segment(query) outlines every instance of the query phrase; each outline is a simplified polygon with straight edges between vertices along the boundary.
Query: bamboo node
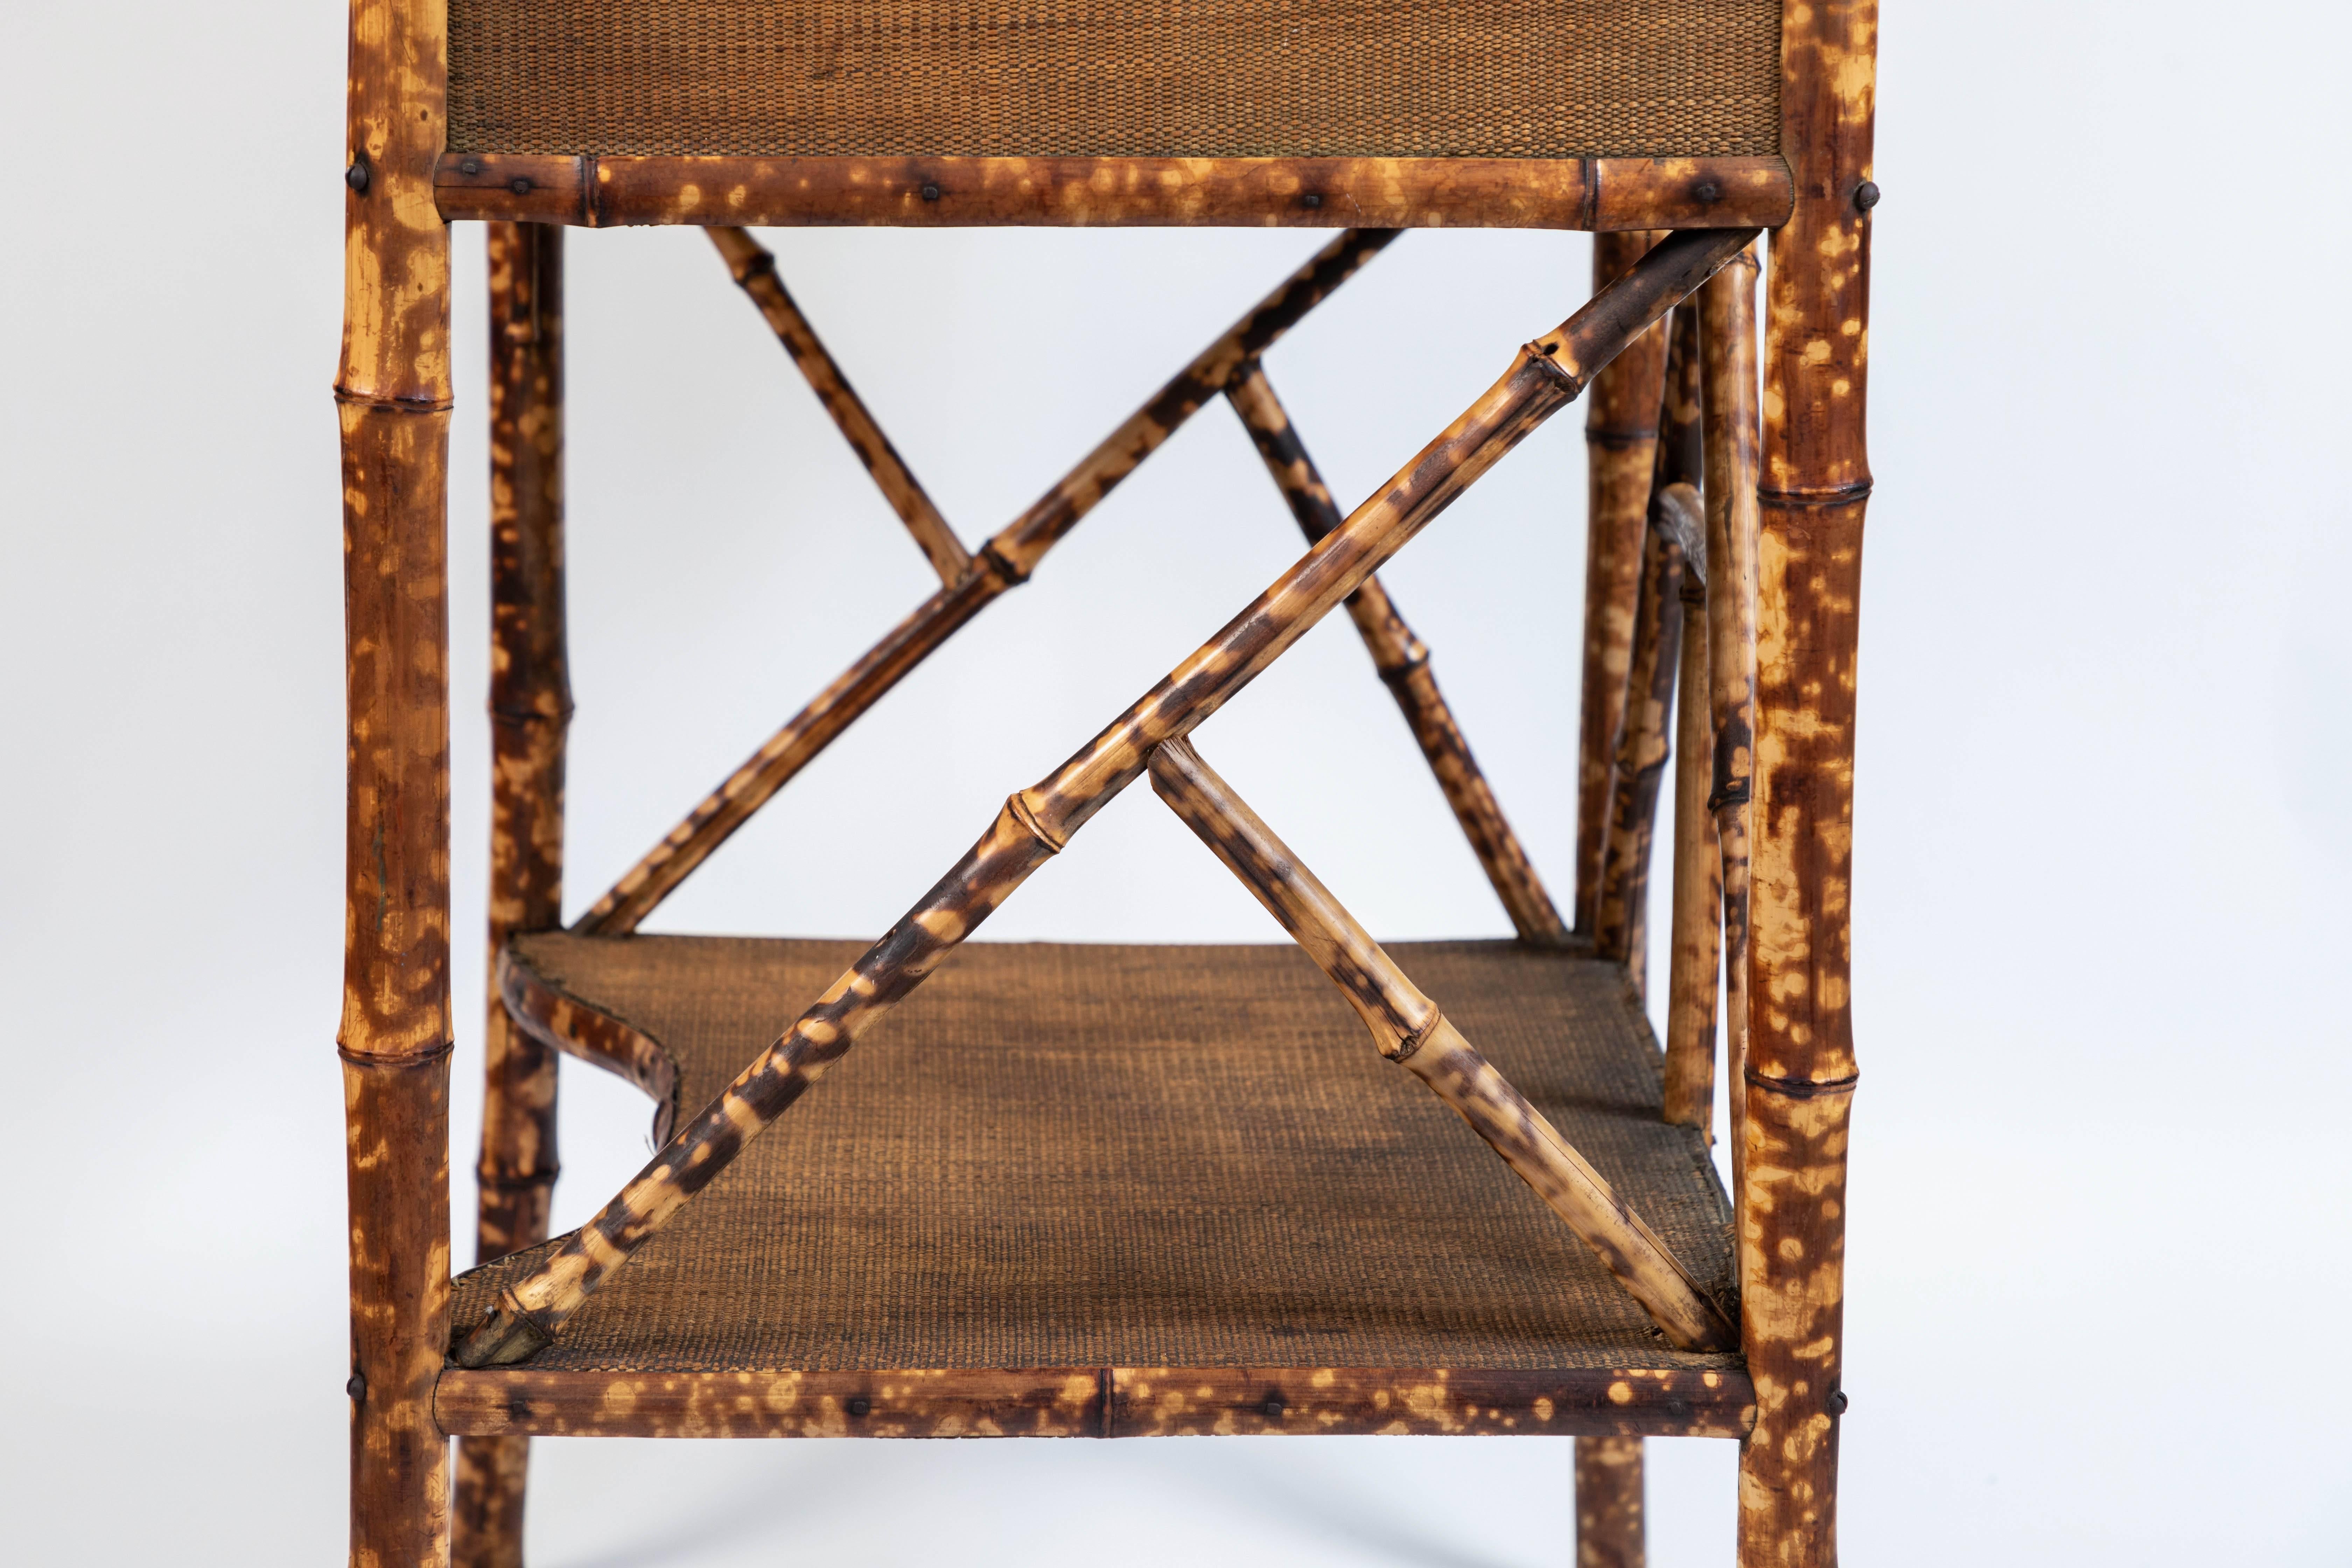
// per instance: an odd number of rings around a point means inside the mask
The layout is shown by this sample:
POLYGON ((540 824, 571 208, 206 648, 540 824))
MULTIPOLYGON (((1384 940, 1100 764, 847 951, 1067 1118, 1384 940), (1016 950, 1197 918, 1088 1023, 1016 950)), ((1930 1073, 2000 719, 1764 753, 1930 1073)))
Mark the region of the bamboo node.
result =
POLYGON ((1391 1061, 1402 1064, 1414 1055, 1438 1029, 1444 1026, 1445 1021, 1441 1012, 1433 1006, 1427 1019, 1420 1027, 1402 1038, 1393 1049, 1383 1053, 1391 1061))
POLYGON ((1748 1084, 1788 1098, 1805 1100, 1853 1093, 1858 1082, 1858 1074, 1852 1074, 1839 1079, 1819 1080, 1783 1078, 1762 1074, 1751 1067, 1744 1069, 1744 1078, 1748 1084))
POLYGON ((1751 780, 1742 777, 1714 790, 1707 798, 1707 808, 1711 813, 1719 811, 1727 805, 1749 804, 1752 795, 1751 780))
POLYGON ((1066 847, 1066 839, 1057 839, 1038 818, 1024 797, 1024 792, 1017 792, 1007 798, 1005 812, 1051 854, 1057 854, 1066 847))

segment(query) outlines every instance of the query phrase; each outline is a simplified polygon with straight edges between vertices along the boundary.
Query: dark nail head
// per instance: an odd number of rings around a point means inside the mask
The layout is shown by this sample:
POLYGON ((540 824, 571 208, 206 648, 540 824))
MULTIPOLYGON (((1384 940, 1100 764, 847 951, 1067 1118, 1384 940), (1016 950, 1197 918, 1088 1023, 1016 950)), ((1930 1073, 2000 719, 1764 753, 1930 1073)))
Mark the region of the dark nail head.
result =
POLYGON ((354 162, 347 168, 344 177, 347 186, 356 194, 364 195, 369 188, 370 175, 366 163, 362 160, 354 162))
POLYGON ((512 193, 519 195, 528 194, 533 187, 533 182, 526 176, 517 175, 509 181, 509 187, 512 193))
POLYGON ((1711 181, 1702 181, 1693 187, 1692 195, 1700 204, 1711 204, 1720 199, 1721 192, 1719 185, 1711 181))
POLYGON ((867 1415, 871 1409, 871 1401, 863 1396, 854 1397, 847 1402, 847 1411, 852 1416, 862 1417, 867 1415))
POLYGON ((480 175, 483 167, 479 159, 468 158, 461 161, 460 169, 463 174, 468 176, 480 175))
POLYGON ((1318 209, 1323 204, 1323 196, 1318 193, 1309 192, 1301 196, 1301 205, 1309 209, 1318 209))
POLYGON ((1827 1401, 1827 1408, 1833 1416, 1841 1416, 1846 1412, 1849 1403, 1847 1396, 1842 1390, 1834 1390, 1830 1394, 1827 1401))
POLYGON ((1264 1402, 1263 1408, 1265 1416, 1274 1419, 1281 1419, 1286 1414, 1286 1405, 1279 1395, 1268 1395, 1264 1402))
POLYGON ((1857 187, 1853 199, 1856 208, 1866 213, 1878 204, 1881 193, 1874 182, 1865 181, 1857 187))
POLYGON ((354 1401, 363 1399, 366 1389, 364 1376, 355 1371, 348 1380, 346 1385, 346 1394, 354 1401))
POLYGON ((924 201, 932 202, 939 200, 941 195, 940 186, 935 183, 927 182, 920 187, 920 195, 924 201))

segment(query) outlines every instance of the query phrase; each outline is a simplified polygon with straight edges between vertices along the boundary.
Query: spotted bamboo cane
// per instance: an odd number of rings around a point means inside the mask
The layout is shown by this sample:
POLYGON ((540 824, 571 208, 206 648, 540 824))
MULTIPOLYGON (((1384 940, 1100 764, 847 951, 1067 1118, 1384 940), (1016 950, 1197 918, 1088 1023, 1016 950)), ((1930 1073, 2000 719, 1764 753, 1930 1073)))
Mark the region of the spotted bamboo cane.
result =
POLYGON ((446 126, 446 19, 441 0, 353 0, 350 12, 344 324, 335 391, 341 429, 345 590, 347 746, 344 981, 339 1037, 346 1117, 351 1310, 351 1560, 356 1564, 443 1563, 448 1549, 448 1447, 431 1413, 448 1331, 447 1077, 450 1048, 446 524, 450 381, 448 233, 436 208, 432 177, 446 126))
POLYGON ((1832 1568, 1836 1560, 1837 1438, 1842 1412, 1843 1262, 1847 1131, 1857 1071, 1850 1007, 1853 787, 1859 595, 1864 513, 1871 484, 1864 430, 1875 52, 1875 0, 1829 0, 1789 10, 1783 31, 1782 142, 1796 161, 1798 197, 1790 221, 1772 235, 1762 370, 1756 713, 1751 830, 1750 941, 1744 1183, 1739 1197, 1744 1347, 1757 1383, 1758 1424, 1741 1448, 1739 1547, 1745 1568, 1832 1568))
POLYGON ((1614 1436, 1576 1438, 1574 1451, 1578 1568, 1645 1568, 1644 1474, 1643 1438, 1614 1436))
MULTIPOLYGON (((1653 473, 1667 350, 1666 333, 1661 329, 1645 335, 1595 378, 1587 406, 1588 540, 1582 643, 1574 928, 1587 937, 1595 934, 1608 839, 1614 763, 1626 708, 1639 591, 1644 523, 1653 473)), ((1653 231, 1596 234, 1592 252, 1592 288, 1600 289, 1629 269, 1660 237, 1653 231)))
POLYGON ((1672 517, 1683 556, 1681 637, 1675 714, 1674 845, 1671 900, 1671 938, 1663 1107, 1665 1121, 1697 1130, 1711 1144, 1721 922, 1721 859, 1710 808, 1714 731, 1707 638, 1705 521, 1702 500, 1687 484, 1676 484, 1660 495, 1661 513, 1672 517))
MULTIPOLYGON (((1539 877, 1512 830, 1436 683, 1427 650, 1402 618, 1376 576, 1345 602, 1380 677, 1393 694, 1446 799, 1521 941, 1559 946, 1569 934, 1539 877)), ((1339 526, 1343 517, 1259 363, 1253 363, 1226 393, 1311 545, 1339 526)))
POLYGON ((1636 992, 1646 995, 1650 875, 1657 805, 1671 749, 1671 724, 1682 631, 1681 584, 1687 531, 1677 526, 1682 512, 1663 500, 1669 488, 1697 482, 1703 466, 1696 312, 1677 310, 1669 336, 1669 355, 1643 547, 1643 566, 1626 703, 1612 778, 1610 829, 1594 931, 1596 952, 1624 963, 1636 992))
POLYGON ((1025 512, 988 542, 961 580, 943 587, 762 745, 573 924, 583 933, 617 935, 634 931, 656 906, 835 737, 996 596, 1026 580, 1050 549, 1239 372, 1389 244, 1396 231, 1352 230, 1339 236, 1252 310, 1096 447, 1025 512))
POLYGON ((773 256, 742 228, 728 226, 707 229, 736 283, 755 304, 944 584, 955 585, 971 568, 971 556, 834 361, 781 280, 773 256))
MULTIPOLYGON (((488 943, 490 978, 485 1032, 486 1090, 478 1185, 476 1260, 484 1263, 546 1239, 555 1176, 557 1059, 547 1046, 519 1027, 500 998, 496 972, 509 934, 560 927, 565 742, 571 710, 565 638, 562 537, 562 227, 500 224, 489 228, 491 633, 492 795, 488 943)), ((457 1568, 520 1568, 529 1439, 519 1436, 462 1437, 457 1445, 451 1558, 457 1568)))
POLYGON ((1707 605, 1714 736, 1710 805, 1720 850, 1726 1036, 1723 1053, 1735 1204, 1744 1184, 1746 1097, 1742 1091, 1748 1024, 1748 849, 1756 658, 1758 404, 1754 294, 1759 268, 1751 247, 1711 279, 1698 294, 1705 362, 1706 500, 1709 565, 1707 605))
POLYGON ((860 1033, 919 984, 1036 868, 1143 771, 1152 749, 1203 722, 1365 581, 1486 471, 1587 384, 1592 373, 1753 238, 1753 230, 1676 234, 1556 331, 1522 348, 1509 370, 1459 418, 1207 643, 1042 783, 1010 798, 988 831, 936 886, 581 1230, 528 1275, 502 1290, 495 1311, 466 1338, 456 1356, 467 1368, 523 1361, 549 1342, 596 1286, 852 1047, 860 1033))
POLYGON ((1149 764, 1155 791, 1276 919, 1356 1008, 1383 1056, 1406 1067, 1474 1129, 1588 1247, 1678 1348, 1724 1350, 1737 1342, 1737 1326, 1700 1289, 1666 1246, 1533 1106, 1464 1038, 1328 889, 1184 740, 1171 740, 1155 748, 1149 764))

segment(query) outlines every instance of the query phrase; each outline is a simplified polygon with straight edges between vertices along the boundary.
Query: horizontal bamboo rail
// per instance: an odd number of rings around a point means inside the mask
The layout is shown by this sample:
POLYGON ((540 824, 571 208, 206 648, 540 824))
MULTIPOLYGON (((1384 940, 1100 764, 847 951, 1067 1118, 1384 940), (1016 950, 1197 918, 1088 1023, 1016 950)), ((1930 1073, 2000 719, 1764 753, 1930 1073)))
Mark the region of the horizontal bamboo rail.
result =
POLYGON ((593 1289, 853 1046, 859 1035, 924 979, 1036 868, 1143 771, 1152 750, 1210 718, 1548 417, 1579 394, 1595 371, 1754 237, 1738 230, 1675 235, 1554 331, 1523 347, 1506 374, 1461 416, 1206 644, 1039 784, 1013 796, 974 847, 784 1034, 696 1117, 604 1209, 525 1277, 502 1291, 497 1310, 455 1351, 467 1367, 522 1362, 550 1342, 593 1289))
POLYGON ((737 284, 754 303, 944 584, 952 587, 970 571, 971 556, 830 355, 780 279, 772 254, 740 227, 715 226, 707 231, 737 284))
POLYGON ((1352 231, 1337 237, 1243 317, 1091 451, 1037 501, 986 543, 961 580, 941 588, 765 742, 573 924, 576 932, 614 935, 633 931, 666 897, 843 731, 996 596, 1026 580, 1051 548, 1238 373, 1395 238, 1395 231, 1352 231))
POLYGON ((530 155, 482 151, 445 153, 436 174, 436 195, 443 218, 551 222, 593 226, 654 225, 955 226, 1480 226, 1607 231, 1777 226, 1795 201, 1788 163, 1779 156, 1579 159, 793 157, 530 155))
POLYGON ((1755 1393, 1747 1373, 1734 1367, 1563 1369, 1109 1366, 665 1373, 543 1369, 533 1366, 444 1372, 433 1410, 442 1431, 468 1437, 543 1436, 700 1438, 1051 1436, 1100 1438, 1206 1435, 1488 1434, 1741 1438, 1754 1421, 1755 1393))
MULTIPOLYGON (((1436 683, 1427 648, 1402 620, 1383 585, 1373 576, 1345 605, 1383 683, 1388 686, 1519 938, 1547 946, 1563 944, 1570 935, 1547 890, 1503 813, 1436 683)), ((1310 544, 1339 527, 1343 517, 1259 363, 1253 363, 1225 392, 1310 544)))
POLYGON ((1149 763, 1155 792, 1261 902, 1356 1008, 1383 1056, 1404 1066, 1470 1125, 1588 1247, 1679 1349, 1725 1351, 1738 1344, 1738 1325, 1707 1297, 1664 1244, 1563 1137, 1452 1025, 1318 879, 1186 742, 1178 738, 1157 746, 1149 763))

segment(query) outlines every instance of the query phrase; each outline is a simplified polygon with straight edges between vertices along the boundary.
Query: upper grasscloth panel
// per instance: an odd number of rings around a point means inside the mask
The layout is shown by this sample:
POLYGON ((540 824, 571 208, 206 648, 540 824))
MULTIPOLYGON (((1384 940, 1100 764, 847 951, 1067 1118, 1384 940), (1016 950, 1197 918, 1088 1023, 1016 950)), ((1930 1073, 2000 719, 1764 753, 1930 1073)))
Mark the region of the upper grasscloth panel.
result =
POLYGON ((450 0, 449 144, 456 151, 536 153, 814 156, 1179 156, 1600 157, 1766 154, 1778 151, 1780 0, 1001 0, 995 5, 918 0, 450 0))

